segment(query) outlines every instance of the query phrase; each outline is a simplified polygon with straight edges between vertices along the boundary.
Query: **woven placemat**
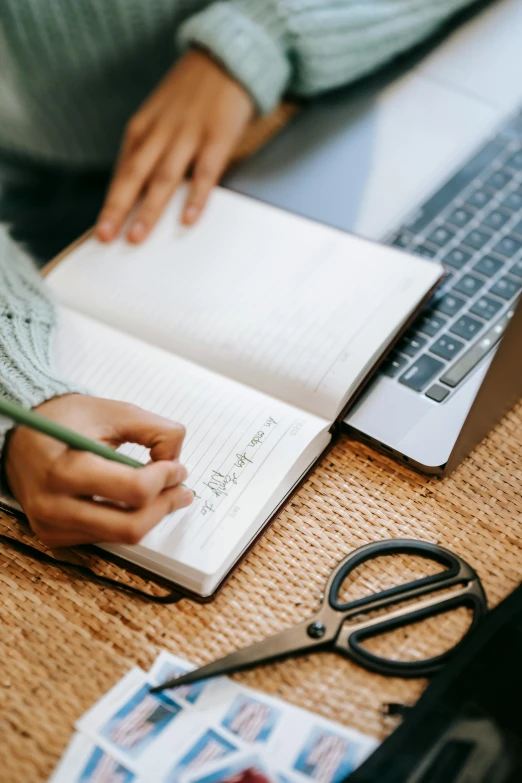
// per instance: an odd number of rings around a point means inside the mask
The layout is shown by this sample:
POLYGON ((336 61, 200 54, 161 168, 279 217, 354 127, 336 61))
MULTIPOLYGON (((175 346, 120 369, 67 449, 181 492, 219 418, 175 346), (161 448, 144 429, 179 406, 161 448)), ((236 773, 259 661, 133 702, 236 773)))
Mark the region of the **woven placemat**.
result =
MULTIPOLYGON (((0 643, 1 676, 0 735, 4 783, 45 781, 71 736, 74 721, 120 678, 133 663, 147 668, 162 647, 200 664, 306 618, 316 609, 327 574, 340 558, 361 544, 390 537, 415 537, 441 544, 460 554, 476 568, 487 590, 490 605, 496 604, 519 584, 522 560, 522 409, 519 404, 451 477, 442 480, 423 477, 343 436, 252 551, 214 602, 203 606, 186 600, 171 606, 148 605, 144 600, 112 591, 54 567, 45 566, 5 548, 0 548, 0 643)), ((414 703, 426 682, 390 679, 369 673, 336 655, 322 654, 283 662, 237 676, 239 681, 383 739, 395 725, 382 715, 382 705, 389 702, 414 703)), ((372 642, 374 651, 391 653, 401 658, 434 655, 453 642, 469 620, 464 609, 372 642)), ((386 558, 379 569, 361 570, 344 592, 353 596, 430 572, 417 561, 398 556, 386 558)), ((20 524, 5 516, 0 517, 0 531, 25 538, 20 524)), ((114 565, 102 565, 106 574, 123 575, 114 565)))

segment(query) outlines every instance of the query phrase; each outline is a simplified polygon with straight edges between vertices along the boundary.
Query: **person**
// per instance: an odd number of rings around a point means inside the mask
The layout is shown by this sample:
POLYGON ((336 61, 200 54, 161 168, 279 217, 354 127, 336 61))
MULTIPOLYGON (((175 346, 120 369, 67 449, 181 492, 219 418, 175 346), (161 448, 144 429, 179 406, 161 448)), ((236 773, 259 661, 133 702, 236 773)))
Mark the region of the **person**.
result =
POLYGON ((55 0, 51 4, 30 0, 3 0, 0 24, 0 221, 10 226, 0 234, 0 394, 92 437, 116 446, 128 440, 150 447, 151 463, 139 471, 70 449, 38 433, 0 422, 0 446, 4 481, 24 508, 33 529, 48 546, 65 546, 97 541, 135 543, 167 513, 190 504, 193 494, 181 485, 187 470, 179 463, 184 427, 123 403, 95 398, 57 377, 50 363, 50 343, 56 312, 31 261, 42 264, 94 222, 97 239, 108 243, 124 230, 129 242, 144 242, 182 178, 192 175, 182 219, 188 226, 196 221, 253 115, 270 113, 285 93, 306 97, 349 83, 381 65, 430 34, 442 21, 471 0, 98 0, 55 0))

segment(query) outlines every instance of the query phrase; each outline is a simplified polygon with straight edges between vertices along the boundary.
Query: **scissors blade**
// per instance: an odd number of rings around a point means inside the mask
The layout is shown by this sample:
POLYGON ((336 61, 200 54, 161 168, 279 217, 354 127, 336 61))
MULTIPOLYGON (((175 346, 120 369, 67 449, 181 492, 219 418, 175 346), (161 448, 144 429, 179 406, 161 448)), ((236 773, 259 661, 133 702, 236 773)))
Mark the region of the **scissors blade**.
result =
POLYGON ((321 638, 315 639, 310 636, 307 630, 315 618, 283 631, 241 650, 235 652, 176 678, 167 681, 150 689, 153 694, 168 688, 191 684, 213 677, 231 674, 279 659, 297 655, 318 647, 329 645, 335 638, 339 630, 339 624, 329 630, 327 626, 325 632, 321 638))

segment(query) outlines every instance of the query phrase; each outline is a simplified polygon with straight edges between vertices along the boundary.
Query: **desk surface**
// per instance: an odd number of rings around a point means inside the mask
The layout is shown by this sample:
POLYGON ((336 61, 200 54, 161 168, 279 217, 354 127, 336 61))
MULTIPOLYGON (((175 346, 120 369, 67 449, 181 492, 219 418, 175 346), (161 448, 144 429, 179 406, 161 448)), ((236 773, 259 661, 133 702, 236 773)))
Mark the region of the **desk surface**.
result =
MULTIPOLYGON (((492 607, 519 584, 522 558, 522 403, 510 414, 453 475, 442 480, 419 476, 343 436, 259 542, 212 604, 198 605, 185 600, 175 606, 158 606, 89 582, 73 573, 38 563, 0 544, 0 741, 3 783, 36 783, 47 779, 71 737, 75 721, 135 663, 147 669, 163 647, 199 665, 309 617, 316 610, 325 581, 335 563, 353 549, 365 543, 391 537, 415 537, 447 546, 472 563, 482 579, 492 607)), ((389 702, 412 703, 420 696, 426 682, 389 679, 369 673, 331 653, 287 661, 237 676, 242 682, 383 739, 396 725, 382 715, 382 705, 389 702)), ((452 645, 469 622, 465 609, 371 642, 372 652, 389 655, 392 648, 398 657, 431 657, 452 645)), ((379 570, 361 570, 342 595, 354 597, 429 573, 412 559, 396 556, 386 559, 379 570)), ((0 532, 34 543, 15 520, 0 513, 0 532)), ((143 586, 141 582, 108 564, 98 563, 100 572, 143 586)), ((241 174, 230 183, 244 190, 241 174)), ((343 106, 331 117, 345 121, 343 106)), ((342 221, 351 215, 344 200, 342 221)), ((263 166, 261 157, 251 166, 263 166)))
MULTIPOLYGON (((522 403, 510 414, 453 475, 442 480, 419 476, 343 436, 265 535, 212 604, 198 605, 185 600, 174 606, 158 606, 110 590, 53 567, 44 566, 1 546, 0 578, 0 730, 4 783, 45 781, 73 732, 74 721, 120 678, 133 663, 147 668, 162 647, 201 664, 307 617, 316 609, 325 579, 335 562, 360 544, 390 537, 411 536, 442 544, 460 554, 476 568, 485 585, 490 605, 495 605, 519 583, 522 558, 522 403)), ((383 703, 412 703, 420 694, 426 682, 389 679, 363 671, 350 662, 328 653, 284 662, 237 676, 246 684, 382 738, 395 726, 380 714, 383 703)), ((393 643, 398 655, 419 657, 436 654, 452 643, 467 621, 466 609, 434 619, 417 628, 395 632, 386 640, 371 642, 374 652, 385 653, 393 643)), ((363 572, 349 584, 350 596, 427 573, 411 560, 396 556, 386 559, 381 571, 363 572)), ((0 515, 0 532, 23 535, 16 522, 0 515)), ((103 566, 106 572, 114 574, 115 566, 103 566)))

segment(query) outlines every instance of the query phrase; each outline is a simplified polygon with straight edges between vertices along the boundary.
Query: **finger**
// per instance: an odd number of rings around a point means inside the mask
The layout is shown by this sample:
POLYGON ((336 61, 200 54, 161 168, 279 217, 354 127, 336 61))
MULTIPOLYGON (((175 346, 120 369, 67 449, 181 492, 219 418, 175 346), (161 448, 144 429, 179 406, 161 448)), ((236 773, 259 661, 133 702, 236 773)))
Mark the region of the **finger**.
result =
POLYGON ((53 493, 82 497, 100 497, 113 502, 122 503, 131 508, 142 508, 150 504, 163 490, 180 485, 187 477, 187 469, 178 462, 170 461, 152 462, 142 468, 137 469, 106 460, 85 452, 68 452, 55 464, 55 471, 49 479, 49 488, 53 493))
POLYGON ((150 130, 156 119, 156 113, 149 110, 148 106, 143 106, 141 110, 133 116, 127 125, 121 144, 118 156, 118 165, 124 157, 137 147, 142 142, 144 137, 150 130))
POLYGON ((103 241, 110 241, 118 234, 136 203, 151 173, 164 152, 170 137, 165 128, 161 127, 146 135, 137 147, 124 153, 118 164, 101 212, 96 225, 96 236, 103 241))
POLYGON ((182 216, 182 222, 187 225, 191 225, 197 220, 205 205, 212 189, 216 186, 224 171, 234 146, 228 140, 219 142, 207 143, 198 159, 195 167, 190 189, 182 216))
POLYGON ((172 151, 159 161, 150 179, 146 192, 128 233, 127 238, 133 242, 141 242, 146 238, 158 220, 175 190, 179 185, 193 160, 198 143, 197 138, 187 139, 175 140, 172 151))
POLYGON ((123 405, 119 403, 115 403, 114 417, 111 423, 111 430, 108 436, 113 445, 117 446, 127 442, 141 444, 150 449, 152 460, 175 460, 179 458, 186 429, 179 423, 162 417, 133 405, 123 405))
POLYGON ((135 545, 157 524, 166 516, 175 511, 188 506, 193 502, 194 496, 191 490, 180 486, 162 492, 149 507, 135 511, 120 510, 98 502, 56 495, 47 495, 46 507, 42 508, 37 521, 33 525, 40 538, 47 546, 54 547, 71 546, 88 543, 118 543, 135 545))

